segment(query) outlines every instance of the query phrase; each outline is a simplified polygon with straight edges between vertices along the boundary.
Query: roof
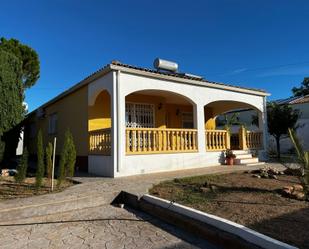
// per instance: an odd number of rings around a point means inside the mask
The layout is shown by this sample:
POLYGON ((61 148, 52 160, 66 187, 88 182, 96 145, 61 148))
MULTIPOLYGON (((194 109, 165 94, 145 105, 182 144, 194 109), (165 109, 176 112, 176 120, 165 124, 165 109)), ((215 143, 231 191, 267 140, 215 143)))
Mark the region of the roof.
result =
POLYGON ((290 97, 285 99, 281 99, 274 101, 275 103, 280 104, 298 104, 309 103, 309 95, 305 95, 307 96, 290 97))
POLYGON ((245 89, 259 92, 264 93, 266 93, 266 91, 262 89, 252 88, 243 87, 237 86, 230 84, 223 83, 211 81, 205 79, 201 77, 194 77, 187 74, 183 73, 176 72, 176 73, 164 71, 160 71, 152 69, 144 68, 126 64, 122 63, 118 61, 112 61, 111 64, 114 65, 123 67, 140 71, 147 72, 158 75, 163 75, 170 76, 178 78, 192 80, 200 82, 209 83, 215 84, 221 86, 227 86, 240 89, 245 89))
MULTIPOLYGON (((96 79, 106 74, 111 71, 116 70, 142 75, 155 77, 160 78, 164 77, 176 81, 180 81, 184 83, 193 84, 215 88, 219 88, 231 91, 242 92, 256 95, 265 96, 271 95, 264 90, 260 89, 242 87, 229 84, 221 83, 217 82, 209 81, 203 78, 190 76, 179 72, 175 73, 144 68, 122 63, 115 60, 106 65, 95 72, 91 74, 78 83, 41 106, 36 109, 43 108, 59 100, 69 94, 90 83, 96 79)), ((35 111, 34 109, 31 113, 35 111)))

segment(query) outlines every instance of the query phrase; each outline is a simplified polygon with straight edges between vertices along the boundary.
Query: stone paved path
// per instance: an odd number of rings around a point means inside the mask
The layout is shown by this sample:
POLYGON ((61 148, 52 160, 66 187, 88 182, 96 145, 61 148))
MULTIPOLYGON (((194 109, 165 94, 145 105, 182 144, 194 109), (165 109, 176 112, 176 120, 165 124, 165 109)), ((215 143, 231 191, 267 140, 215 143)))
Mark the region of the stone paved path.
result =
POLYGON ((27 248, 31 249, 40 248, 115 248, 139 248, 143 249, 152 248, 207 248, 212 249, 216 248, 202 240, 186 233, 176 228, 161 222, 143 213, 128 209, 122 209, 111 206, 100 206, 98 207, 85 209, 64 213, 15 221, 4 225, 0 225, 0 239, 1 243, 0 248, 15 249, 22 249, 27 248))
MULTIPOLYGON (((226 167, 222 166, 204 168, 136 176, 113 179, 109 178, 81 176, 74 179, 83 183, 69 188, 60 193, 4 201, 0 201, 0 248, 128 248, 214 248, 205 242, 183 232, 176 228, 163 223, 144 214, 131 210, 120 209, 109 205, 115 196, 122 190, 141 195, 145 193, 152 185, 164 180, 180 177, 216 173, 224 173, 239 170, 249 169, 243 166, 226 167)), ((281 167, 277 163, 270 166, 281 167)), ((251 169, 262 167, 258 166, 249 168, 251 169)))

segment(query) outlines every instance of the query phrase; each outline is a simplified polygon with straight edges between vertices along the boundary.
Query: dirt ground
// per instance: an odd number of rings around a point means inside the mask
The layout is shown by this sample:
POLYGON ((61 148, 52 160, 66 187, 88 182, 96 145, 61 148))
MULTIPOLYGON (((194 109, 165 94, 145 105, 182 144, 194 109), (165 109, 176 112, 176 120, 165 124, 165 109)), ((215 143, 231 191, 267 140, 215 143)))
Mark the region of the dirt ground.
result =
MULTIPOLYGON (((50 182, 45 178, 44 177, 42 187, 36 190, 35 183, 35 179, 34 177, 30 177, 26 178, 24 183, 19 184, 15 182, 14 177, 10 176, 6 176, 8 177, 0 177, 0 202, 2 198, 3 199, 11 199, 16 198, 29 197, 34 195, 38 195, 50 193, 51 191, 50 186, 50 182)), ((70 181, 64 181, 62 185, 58 188, 55 180, 54 187, 54 192, 59 192, 72 185, 74 184, 70 181)))
POLYGON ((265 179, 253 178, 251 174, 240 172, 230 174, 198 176, 163 182, 153 187, 149 192, 153 195, 170 200, 225 218, 244 225, 269 236, 301 248, 309 248, 309 202, 294 200, 284 197, 282 197, 279 190, 284 186, 300 183, 298 177, 282 175, 276 179, 265 179))

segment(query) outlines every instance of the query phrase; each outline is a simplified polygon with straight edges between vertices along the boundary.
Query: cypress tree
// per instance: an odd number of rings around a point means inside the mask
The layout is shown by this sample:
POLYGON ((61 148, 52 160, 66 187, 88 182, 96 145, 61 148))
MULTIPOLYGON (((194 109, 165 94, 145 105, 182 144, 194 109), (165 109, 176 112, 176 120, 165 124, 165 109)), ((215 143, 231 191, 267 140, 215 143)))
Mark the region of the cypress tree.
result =
POLYGON ((52 159, 53 145, 49 142, 46 148, 46 154, 45 152, 46 158, 46 168, 47 178, 50 179, 51 179, 52 173, 52 159))
POLYGON ((67 174, 65 174, 69 177, 73 177, 74 175, 76 159, 76 151, 73 137, 70 131, 66 131, 68 132, 69 144, 68 151, 67 174))
POLYGON ((42 132, 43 131, 39 130, 37 138, 37 162, 36 179, 36 186, 37 188, 41 187, 43 178, 44 176, 44 168, 45 170, 44 163, 44 156, 43 141, 42 132))
POLYGON ((17 169, 17 173, 14 177, 16 182, 20 184, 21 183, 25 180, 28 166, 28 151, 26 147, 25 146, 21 160, 18 165, 17 169))

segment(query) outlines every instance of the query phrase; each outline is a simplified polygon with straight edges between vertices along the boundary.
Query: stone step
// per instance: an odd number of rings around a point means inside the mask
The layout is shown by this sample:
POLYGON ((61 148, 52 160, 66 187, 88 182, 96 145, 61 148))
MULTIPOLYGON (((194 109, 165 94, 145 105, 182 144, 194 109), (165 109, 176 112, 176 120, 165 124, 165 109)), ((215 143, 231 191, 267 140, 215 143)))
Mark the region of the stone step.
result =
POLYGON ((250 153, 246 150, 232 150, 233 154, 237 155, 244 154, 248 154, 250 153))
POLYGON ((259 161, 259 159, 257 158, 251 158, 237 159, 236 157, 235 162, 235 164, 241 164, 239 165, 243 164, 247 164, 258 163, 259 161))
POLYGON ((245 159, 252 158, 252 154, 248 154, 250 153, 246 154, 236 154, 236 159, 245 159))

